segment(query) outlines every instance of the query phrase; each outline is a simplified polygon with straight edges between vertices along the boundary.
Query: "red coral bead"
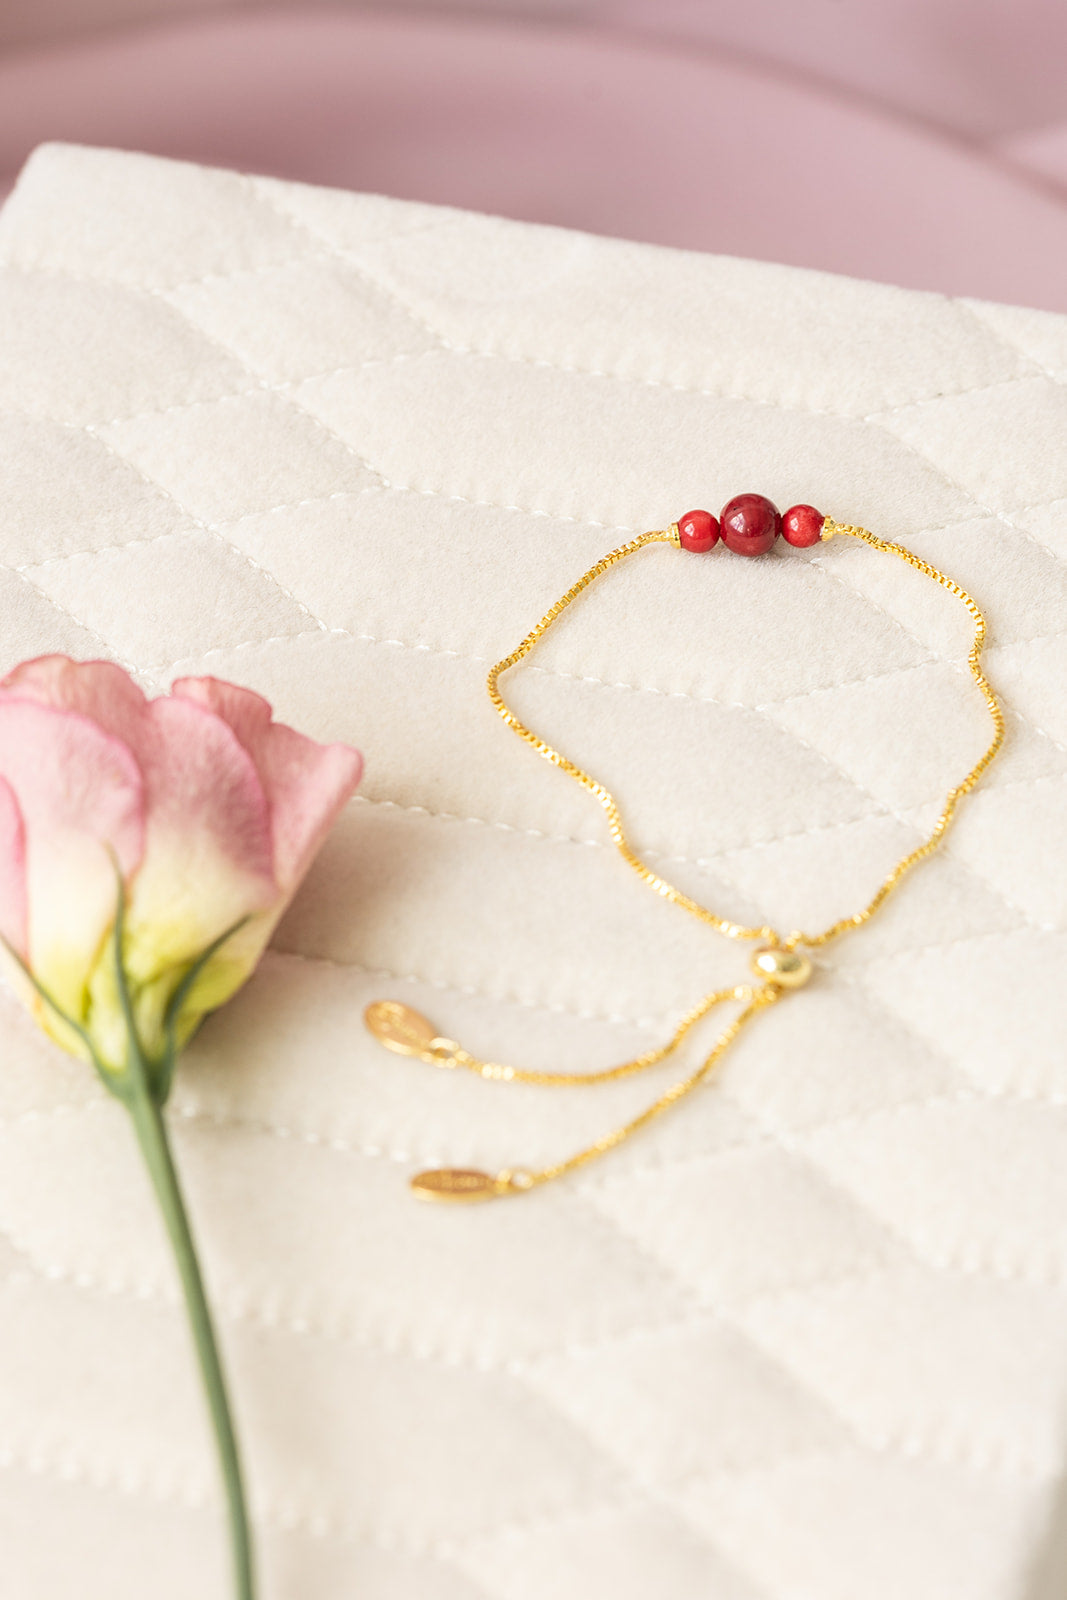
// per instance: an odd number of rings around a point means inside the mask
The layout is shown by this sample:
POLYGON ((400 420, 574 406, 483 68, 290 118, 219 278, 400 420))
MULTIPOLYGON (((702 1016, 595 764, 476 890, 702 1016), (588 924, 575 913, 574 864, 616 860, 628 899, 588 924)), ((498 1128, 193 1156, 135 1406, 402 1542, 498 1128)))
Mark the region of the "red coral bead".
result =
POLYGON ((801 504, 789 508, 782 516, 782 537, 790 544, 797 547, 810 547, 820 542, 824 515, 812 505, 801 504))
POLYGON ((688 513, 678 520, 679 539, 681 547, 694 552, 701 553, 711 549, 719 539, 719 524, 717 519, 705 510, 696 510, 688 513))
POLYGON ((720 515, 722 541, 730 550, 740 554, 753 556, 765 553, 771 549, 781 529, 781 517, 776 507, 766 497, 756 494, 742 494, 731 499, 723 508, 720 515))

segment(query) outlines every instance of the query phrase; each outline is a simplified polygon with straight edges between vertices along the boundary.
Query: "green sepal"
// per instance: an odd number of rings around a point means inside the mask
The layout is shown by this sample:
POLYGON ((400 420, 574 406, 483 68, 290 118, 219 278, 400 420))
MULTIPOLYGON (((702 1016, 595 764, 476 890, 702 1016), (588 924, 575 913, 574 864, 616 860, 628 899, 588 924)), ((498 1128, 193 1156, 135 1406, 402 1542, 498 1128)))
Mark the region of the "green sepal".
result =
POLYGON ((176 1028, 181 1009, 201 972, 222 946, 251 919, 245 915, 215 939, 194 962, 184 976, 171 997, 164 1012, 163 1023, 166 1041, 166 1050, 164 1056, 157 1066, 159 1085, 158 1104, 165 1104, 170 1092, 177 1054, 176 1028))
POLYGON ((0 934, 0 943, 20 969, 29 983, 57 1018, 81 1039, 97 1067, 102 1073, 107 1071, 101 1065, 96 1055, 91 1038, 85 1028, 66 1013, 49 991, 35 976, 23 958, 4 936, 0 934))
POLYGON ((101 1080, 110 1093, 128 1106, 135 1092, 134 1075, 143 1079, 157 1105, 164 1106, 171 1092, 178 1051, 176 1031, 182 1007, 203 970, 224 944, 250 920, 247 914, 217 937, 193 962, 168 1001, 163 1017, 165 1048, 161 1056, 151 1058, 144 1050, 137 1030, 129 979, 124 960, 126 893, 121 874, 117 871, 117 903, 112 939, 118 995, 127 1031, 127 1061, 122 1069, 105 1065, 101 1060, 89 1031, 65 1011, 48 989, 35 975, 18 951, 0 933, 0 943, 56 1018, 81 1040, 101 1080))

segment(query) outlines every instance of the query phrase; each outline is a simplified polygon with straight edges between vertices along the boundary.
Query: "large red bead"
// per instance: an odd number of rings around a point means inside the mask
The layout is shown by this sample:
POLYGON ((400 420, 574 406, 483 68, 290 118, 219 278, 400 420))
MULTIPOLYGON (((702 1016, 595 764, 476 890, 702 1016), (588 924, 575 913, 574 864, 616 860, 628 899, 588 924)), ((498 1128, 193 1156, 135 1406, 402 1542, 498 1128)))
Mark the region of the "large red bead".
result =
POLYGON ((820 542, 824 515, 813 506, 805 504, 790 507, 782 516, 782 537, 790 544, 797 547, 810 547, 820 542))
POLYGON ((725 545, 736 553, 753 556, 765 553, 771 549, 781 529, 781 519, 778 510, 766 497, 756 494, 742 494, 731 499, 720 512, 721 536, 725 545))
POLYGON ((688 513, 678 520, 679 539, 681 547, 694 552, 701 553, 711 549, 719 539, 719 524, 716 518, 705 510, 696 510, 688 513))

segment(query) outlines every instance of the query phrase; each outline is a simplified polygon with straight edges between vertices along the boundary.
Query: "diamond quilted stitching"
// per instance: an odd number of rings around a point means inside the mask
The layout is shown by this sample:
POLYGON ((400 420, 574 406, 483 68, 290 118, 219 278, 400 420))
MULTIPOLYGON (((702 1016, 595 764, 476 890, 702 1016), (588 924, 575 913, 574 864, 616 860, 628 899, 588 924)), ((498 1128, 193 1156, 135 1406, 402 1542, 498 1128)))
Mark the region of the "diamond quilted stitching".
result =
POLYGON ((608 724, 602 712, 603 690, 545 675, 516 675, 507 693, 518 714, 564 749, 577 752, 584 765, 615 793, 626 795, 628 821, 645 846, 701 855, 710 842, 722 850, 750 844, 795 826, 798 820, 832 816, 835 821, 854 820, 873 809, 872 802, 835 760, 801 742, 752 709, 676 697, 626 696, 622 715, 608 724), (789 774, 785 790, 771 774, 789 774), (691 759, 679 760, 681 751, 693 752, 691 759))
POLYGON ((994 1091, 1011 1090, 1018 1093, 1061 1094, 1067 1090, 1067 1076, 1061 1042, 1067 1019, 1062 982, 1062 965, 1067 938, 1021 927, 1007 937, 993 933, 956 943, 935 952, 910 950, 867 967, 864 978, 874 993, 922 1035, 949 1039, 954 1057, 973 1082, 994 1091))
POLYGON ((467 1600, 496 1600, 493 1592, 451 1566, 438 1548, 427 1554, 408 1552, 387 1541, 377 1543, 329 1534, 321 1519, 316 1519, 293 1534, 268 1536, 266 1544, 271 1559, 268 1570, 275 1571, 283 1593, 307 1593, 344 1596, 349 1591, 386 1600, 467 1600))
POLYGON ((486 663, 526 632, 530 622, 524 595, 499 581, 502 567, 516 574, 537 574, 548 598, 571 583, 576 565, 591 564, 604 550, 603 530, 571 526, 562 538, 544 517, 393 491, 374 484, 362 491, 275 509, 222 525, 224 536, 271 570, 332 629, 397 642, 398 619, 404 618, 403 638, 413 646, 453 652, 464 651, 486 663), (335 574, 342 569, 359 573, 359 583, 339 584, 335 574), (401 543, 409 555, 402 564, 395 557, 401 543))
POLYGON ((375 480, 356 455, 273 395, 253 393, 109 424, 97 430, 115 449, 161 485, 195 516, 223 521, 286 500, 359 488, 375 480))
POLYGON ((205 532, 197 531, 158 539, 149 545, 138 544, 53 560, 29 572, 33 582, 58 604, 79 607, 79 616, 113 643, 116 650, 146 666, 161 668, 192 649, 209 650, 222 639, 230 640, 237 627, 275 633, 297 634, 318 625, 266 575, 250 566, 245 558, 205 532), (141 598, 136 609, 129 606, 129 585, 135 585, 141 598))
POLYGON ((152 406, 214 398, 240 385, 240 367, 195 332, 186 320, 143 297, 112 285, 8 271, 0 284, 0 406, 16 407, 59 422, 86 423, 152 406), (52 325, 53 339, 43 352, 35 330, 35 316, 44 315, 52 325))
MULTIPOLYGON (((663 1016, 692 1003, 705 985, 737 980, 737 954, 712 942, 704 929, 679 918, 672 907, 641 892, 606 851, 543 850, 538 864, 542 895, 529 897, 525 850, 514 835, 495 830, 458 829, 446 822, 427 827, 418 814, 358 812, 336 829, 315 864, 304 896, 292 907, 278 936, 281 947, 335 960, 417 973, 430 981, 475 982, 493 997, 619 1011, 639 996, 642 1010, 663 1016), (633 940, 621 952, 614 947, 613 932, 622 925, 632 928, 633 940), (435 925, 447 905, 450 939, 442 943, 435 925), (549 943, 553 962, 534 966, 534 953, 549 943), (661 958, 650 971, 645 951, 654 947, 661 958), (560 907, 580 906, 581 916, 561 916, 560 907), (394 891, 400 873, 407 886, 402 900, 394 891), (359 920, 351 917, 353 899, 363 907, 359 920), (510 938, 502 945, 498 931, 507 926, 510 938)), ((585 1100, 568 1108, 569 1119, 603 1118, 613 1099, 604 1087, 599 1111, 585 1100)))
POLYGON ((897 412, 881 421, 885 428, 920 451, 985 506, 1008 512, 1067 495, 1067 465, 1061 445, 1067 420, 1067 389, 1045 377, 1033 377, 1010 387, 939 399, 897 412))
POLYGON ((943 392, 946 366, 961 388, 979 387, 1012 378, 1033 367, 1019 348, 989 332, 977 338, 974 319, 965 309, 884 285, 835 280, 833 302, 828 304, 823 275, 763 263, 689 255, 478 217, 442 217, 429 255, 418 236, 402 228, 339 235, 331 217, 310 217, 302 195, 293 207, 337 250, 364 266, 403 303, 438 330, 447 345, 573 371, 592 370, 630 382, 733 395, 780 406, 853 415, 943 392), (877 364, 857 359, 853 328, 857 320, 880 352, 877 364), (619 299, 641 308, 641 315, 619 322, 619 299), (479 260, 478 287, 472 293, 469 263, 474 252, 479 260))
MULTIPOLYGON (((561 620, 536 653, 536 667, 615 684, 628 683, 646 693, 654 689, 673 697, 725 702, 749 708, 797 698, 854 679, 919 665, 929 652, 894 618, 832 579, 811 561, 782 558, 764 562, 674 561, 669 550, 646 551, 641 562, 605 578, 595 601, 561 620), (825 648, 826 614, 831 610, 843 642, 832 659, 825 648), (755 625, 759 636, 759 651, 750 650, 755 625)), ((511 636, 496 634, 498 648, 511 647, 511 636)), ((511 682, 520 683, 530 671, 524 667, 511 682)), ((655 715, 671 715, 671 708, 658 707, 655 715)), ((546 582, 546 604, 553 598, 546 582)))
MULTIPOLYGON (((271 1137, 254 1126, 235 1126, 205 1118, 183 1120, 178 1133, 191 1195, 209 1197, 230 1224, 213 1232, 212 1275, 221 1308, 264 1326, 317 1329, 335 1339, 389 1346, 478 1370, 505 1369, 511 1361, 577 1340, 599 1340, 621 1326, 663 1327, 692 1309, 692 1299, 587 1209, 566 1196, 509 1221, 502 1208, 487 1208, 482 1223, 460 1251, 449 1247, 447 1215, 413 1208, 402 1174, 393 1163, 308 1142, 271 1137), (400 1306, 389 1292, 389 1264, 399 1256, 409 1262, 414 1292, 400 1306), (551 1275, 531 1274, 519 1262, 533 1254, 555 1262, 551 1275), (255 1237, 272 1236, 271 1258, 256 1265, 255 1237), (250 1186, 263 1198, 253 1211, 241 1202, 250 1186)), ((98 1280, 171 1297, 170 1281, 152 1214, 131 1211, 94 1192, 92 1174, 104 1151, 137 1191, 136 1160, 111 1109, 94 1101, 83 1113, 0 1125, 5 1170, 0 1181, 0 1214, 6 1231, 37 1270, 73 1279, 87 1267, 98 1280), (59 1165, 67 1176, 60 1187, 47 1177, 59 1165), (73 1223, 69 1201, 80 1196, 73 1223)))
MULTIPOLYGON (((742 901, 764 907, 778 926, 816 931, 851 913, 864 897, 870 898, 893 863, 922 840, 917 818, 912 825, 880 811, 845 827, 830 826, 813 832, 795 829, 791 836, 728 852, 714 861, 717 871, 731 882, 742 901)), ((890 901, 859 942, 842 941, 825 957, 835 974, 914 948, 916 919, 921 919, 927 941, 936 944, 1025 923, 1024 911, 1008 909, 998 891, 944 853, 915 872, 909 884, 911 912, 890 901)), ((922 821, 932 825, 934 808, 926 808, 922 821)))
POLYGON ((181 1357, 184 1341, 180 1319, 170 1309, 141 1302, 129 1312, 133 1323, 155 1351, 160 1371, 174 1372, 174 1383, 159 1384, 143 1359, 125 1365, 121 1375, 110 1358, 113 1351, 110 1297, 82 1295, 78 1301, 79 1337, 71 1342, 60 1307, 77 1293, 58 1283, 50 1284, 25 1272, 0 1285, 0 1300, 4 1312, 0 1337, 5 1368, 21 1373, 19 1385, 5 1384, 0 1395, 0 1449, 27 1446, 54 1460, 70 1448, 83 1458, 130 1464, 131 1477, 154 1486, 157 1493, 204 1495, 209 1481, 210 1464, 199 1424, 195 1375, 181 1357), (150 1417, 149 1428, 167 1441, 165 1451, 153 1450, 144 1430, 150 1417))
MULTIPOLYGON (((447 225, 457 213, 449 208, 377 195, 313 187, 257 176, 244 179, 252 193, 275 211, 278 216, 317 242, 320 254, 323 241, 328 239, 331 249, 341 252, 382 235, 389 237, 397 233, 424 235, 428 231, 436 232, 447 225)), ((422 240, 424 247, 432 248, 432 242, 422 240)))
POLYGON ((527 1378, 538 1390, 551 1394, 562 1411, 577 1417, 609 1453, 633 1465, 638 1479, 668 1490, 695 1476, 745 1471, 797 1453, 835 1451, 849 1435, 831 1414, 743 1337, 708 1315, 677 1326, 547 1356, 525 1367, 527 1378))
POLYGON ((61 602, 45 595, 27 576, 0 569, 0 601, 5 617, 3 658, 8 670, 19 660, 41 653, 42 648, 64 651, 77 657, 92 658, 108 647, 88 622, 68 612, 61 602))
MULTIPOLYGON (((1067 499, 1062 499, 1045 506, 1027 508, 1023 511, 1015 514, 1011 520, 1041 541, 1062 560, 1067 556, 1067 499)), ((1063 632, 1062 626, 1052 631, 1063 632)))
POLYGON ((1014 1576, 1034 1535, 1033 1496, 1027 1486, 991 1484, 960 1471, 874 1457, 857 1450, 829 1461, 819 1458, 782 1463, 772 1470, 691 1486, 684 1499, 692 1520, 710 1529, 728 1554, 736 1551, 768 1593, 787 1599, 852 1600, 861 1592, 866 1600, 942 1600, 956 1595, 972 1600, 995 1600, 1018 1591, 1014 1576))
POLYGON ((1049 873, 1049 862, 1067 847, 1067 772, 1007 791, 998 788, 975 796, 974 803, 960 820, 953 846, 955 856, 979 867, 987 880, 996 884, 1035 924, 1050 931, 1067 926, 1067 885, 1058 873, 1049 873))
POLYGON ((157 537, 193 526, 192 521, 175 502, 108 450, 104 444, 83 431, 39 418, 0 413, 0 440, 5 484, 4 559, 15 565, 31 565, 101 547, 157 537), (76 479, 80 490, 75 502, 68 497, 68 485, 76 479))
POLYGON ((591 516, 610 525, 633 522, 655 528, 674 508, 704 501, 709 492, 706 440, 716 440, 715 480, 722 485, 758 481, 784 505, 808 492, 813 481, 824 485, 823 496, 846 516, 863 506, 864 515, 894 530, 909 523, 950 521, 971 509, 971 502, 895 441, 866 426, 730 401, 608 383, 605 379, 444 352, 351 375, 310 379, 296 390, 300 402, 360 448, 391 483, 522 505, 566 516, 591 516), (480 442, 473 459, 455 449, 455 418, 463 416, 465 432, 480 442), (414 411, 423 418, 416 436, 402 428, 414 411), (603 461, 604 437, 614 439, 611 469, 603 461))
POLYGON ((845 1209, 826 1183, 779 1147, 767 1146, 726 1152, 707 1165, 674 1168, 616 1183, 608 1176, 591 1191, 597 1205, 698 1290, 705 1303, 714 1305, 854 1271, 872 1262, 892 1261, 897 1253, 884 1231, 855 1208, 845 1209))
MULTIPOLYGON (((215 1508, 146 1493, 120 1470, 110 1475, 105 1467, 68 1450, 53 1461, 38 1451, 21 1456, 0 1449, 5 1507, 21 1526, 39 1526, 61 1511, 63 1540, 38 1540, 10 1549, 4 1576, 16 1594, 47 1600, 83 1591, 87 1571, 106 1583, 128 1582, 150 1590, 155 1600, 186 1600, 190 1593, 210 1595, 225 1557, 215 1508)), ((487 1590, 448 1566, 443 1555, 408 1551, 398 1542, 339 1533, 323 1515, 304 1519, 284 1506, 257 1527, 264 1567, 283 1591, 337 1594, 351 1583, 383 1600, 404 1600, 414 1592, 424 1600, 488 1600, 487 1590)))
POLYGON ((0 1014, 5 1044, 5 1071, 0 1082, 0 1125, 13 1119, 66 1114, 67 1108, 98 1097, 97 1085, 87 1078, 76 1059, 63 1057, 57 1063, 55 1053, 18 1000, 8 990, 0 993, 0 1014))
MULTIPOLYGON (((1028 531, 1023 515, 1018 531, 1006 526, 1002 520, 984 520, 960 530, 941 529, 918 533, 908 544, 920 557, 951 571, 953 578, 969 590, 992 617, 991 644, 1003 644, 1046 631, 1062 630, 1067 609, 1067 566, 1028 531)), ((967 637, 968 621, 945 597, 942 602, 949 610, 954 633, 967 637)))
POLYGON ((774 723, 828 753, 867 792, 895 812, 941 799, 951 779, 964 776, 989 742, 993 732, 987 708, 971 682, 949 663, 936 662, 919 666, 908 674, 882 677, 871 683, 830 689, 813 698, 795 698, 767 712, 774 723), (942 733, 937 743, 915 738, 916 705, 942 733), (871 740, 871 728, 878 728, 877 742, 871 740))
POLYGON ((738 1042, 737 1053, 725 1068, 721 1083, 731 1099, 766 1124, 795 1133, 828 1126, 846 1143, 853 1125, 892 1114, 897 1106, 924 1102, 939 1095, 948 1098, 966 1088, 968 1079, 931 1051, 918 1048, 915 1040, 872 1015, 862 996, 845 983, 815 982, 799 1004, 774 1009, 760 1024, 764 1038, 757 1049, 751 1037, 738 1042), (826 1047, 827 1037, 837 1038, 843 1048, 830 1061, 826 1047))
POLYGON ((1030 308, 1007 306, 965 299, 961 303, 982 324, 990 328, 1060 381, 1067 382, 1067 332, 1063 316, 1030 308))
POLYGON ((86 1572, 96 1573, 103 1584, 133 1583, 152 1593, 156 1600, 185 1600, 189 1593, 211 1594, 224 1553, 211 1511, 143 1495, 134 1498, 128 1484, 101 1482, 100 1474, 68 1450, 53 1463, 38 1452, 16 1462, 0 1448, 3 1474, 0 1487, 6 1515, 15 1526, 62 1527, 62 1538, 9 1539, 4 1579, 14 1595, 50 1600, 84 1589, 86 1572))
POLYGON ((565 1571, 581 1595, 616 1600, 648 1600, 650 1578, 675 1600, 761 1600, 764 1592, 669 1510, 636 1503, 520 1531, 505 1530, 495 1537, 466 1543, 459 1556, 465 1569, 483 1579, 500 1600, 541 1600, 565 1571))
POLYGON ((47 144, 34 153, 23 180, 37 197, 33 218, 23 225, 23 209, 18 191, 5 207, 0 228, 0 257, 16 266, 76 271, 92 277, 133 284, 144 289, 163 287, 215 272, 229 273, 293 258, 302 242, 301 235, 273 208, 262 202, 238 175, 222 171, 209 172, 178 162, 160 164, 158 159, 130 154, 117 163, 108 152, 47 144))
POLYGON ((954 1460, 980 1474, 1053 1478, 1058 1459, 1064 1384, 1058 1356, 1067 1327, 1067 1313, 1062 1296, 1022 1282, 1007 1285, 977 1276, 948 1274, 906 1258, 902 1250, 896 1259, 857 1278, 807 1285, 802 1291, 760 1296, 732 1312, 737 1322, 772 1359, 777 1358, 876 1451, 954 1460))
MULTIPOLYGON (((971 518, 948 527, 911 530, 903 542, 919 556, 946 571, 968 590, 988 615, 991 645, 1030 637, 1038 632, 1060 630, 1067 600, 1067 574, 1060 558, 1028 530, 1029 513, 1019 513, 1017 529, 999 517, 971 518)), ((840 539, 812 559, 826 575, 841 578, 872 602, 886 608, 935 655, 963 661, 972 629, 964 611, 939 588, 917 574, 905 574, 903 582, 894 570, 895 562, 866 560, 867 552, 840 539)))
MULTIPOLYGON (((530 1515, 545 1517, 616 1492, 619 1476, 574 1429, 511 1376, 449 1367, 445 1384, 433 1362, 235 1324, 227 1334, 244 1374, 244 1411, 264 1512, 273 1519, 323 1525, 359 1538, 369 1530, 414 1549, 530 1515), (359 1389, 363 1426, 358 1436, 333 1401, 340 1380, 359 1389), (399 1442, 392 1418, 412 1401, 413 1420, 399 1442), (402 1452, 404 1474, 382 1474, 375 1464, 394 1456, 402 1452), (258 1396, 283 1400, 267 1419, 258 1396)), ((160 1385, 159 1372, 179 1368, 185 1333, 177 1309, 106 1293, 79 1293, 77 1299, 81 1336, 76 1358, 57 1328, 56 1306, 74 1304, 75 1289, 28 1278, 0 1286, 0 1297, 8 1311, 0 1338, 6 1361, 24 1364, 35 1349, 34 1382, 5 1393, 0 1419, 0 1449, 18 1453, 18 1442, 31 1436, 42 1460, 88 1460, 105 1481, 119 1477, 155 1496, 202 1501, 212 1480, 191 1371, 185 1385, 160 1385), (151 1352, 118 1366, 106 1360, 106 1327, 118 1316, 127 1350, 138 1343, 151 1352)))
POLYGON ((920 1257, 953 1269, 1008 1276, 1050 1287, 1067 1283, 1067 1240, 1043 1237, 1042 1218, 1067 1210, 1067 1123, 1062 1106, 978 1098, 965 1102, 956 1097, 935 1105, 900 1106, 868 1124, 818 1128, 803 1137, 801 1147, 818 1159, 820 1166, 909 1238, 920 1257))
POLYGON ((281 1417, 264 1413, 259 1427, 254 1414, 249 1425, 260 1452, 262 1480, 297 1506, 326 1514, 355 1534, 367 1528, 416 1545, 457 1538, 529 1516, 544 1517, 597 1501, 618 1490, 619 1476, 576 1431, 511 1376, 449 1367, 444 1373, 424 1359, 359 1350, 328 1341, 300 1342, 279 1336, 252 1338, 245 1346, 252 1396, 286 1395, 281 1417), (353 1385, 362 1426, 354 1430, 347 1410, 336 1407, 336 1394, 353 1385), (395 1420, 401 1411, 411 1416, 400 1439, 395 1420), (383 1473, 381 1463, 392 1461, 396 1470, 383 1473))
POLYGON ((436 346, 437 340, 414 322, 390 298, 338 263, 314 260, 265 269, 254 275, 220 277, 172 291, 168 297, 194 324, 234 349, 245 363, 275 383, 305 378, 312 373, 415 354, 436 346))
POLYGON ((1067 636, 1058 635, 992 648, 989 653, 990 671, 1021 712, 1045 729, 1053 739, 1067 744, 1067 706, 1062 689, 1067 673, 1067 636))

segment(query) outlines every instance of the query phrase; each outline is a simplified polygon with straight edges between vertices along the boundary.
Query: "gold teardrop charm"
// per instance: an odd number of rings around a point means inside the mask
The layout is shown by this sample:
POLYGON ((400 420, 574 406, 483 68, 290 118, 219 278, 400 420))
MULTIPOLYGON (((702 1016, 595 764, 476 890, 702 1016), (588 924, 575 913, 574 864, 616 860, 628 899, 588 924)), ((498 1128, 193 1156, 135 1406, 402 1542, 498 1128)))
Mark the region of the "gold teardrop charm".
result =
POLYGON ((384 1000, 369 1004, 364 1013, 364 1022, 369 1030, 386 1048, 401 1054, 420 1057, 432 1055, 434 1046, 438 1041, 437 1030, 421 1013, 397 1001, 384 1000))
POLYGON ((411 1188, 418 1198, 432 1202, 459 1203, 480 1201, 509 1192, 509 1184, 485 1172, 473 1169, 431 1169, 417 1174, 411 1181, 411 1188))

